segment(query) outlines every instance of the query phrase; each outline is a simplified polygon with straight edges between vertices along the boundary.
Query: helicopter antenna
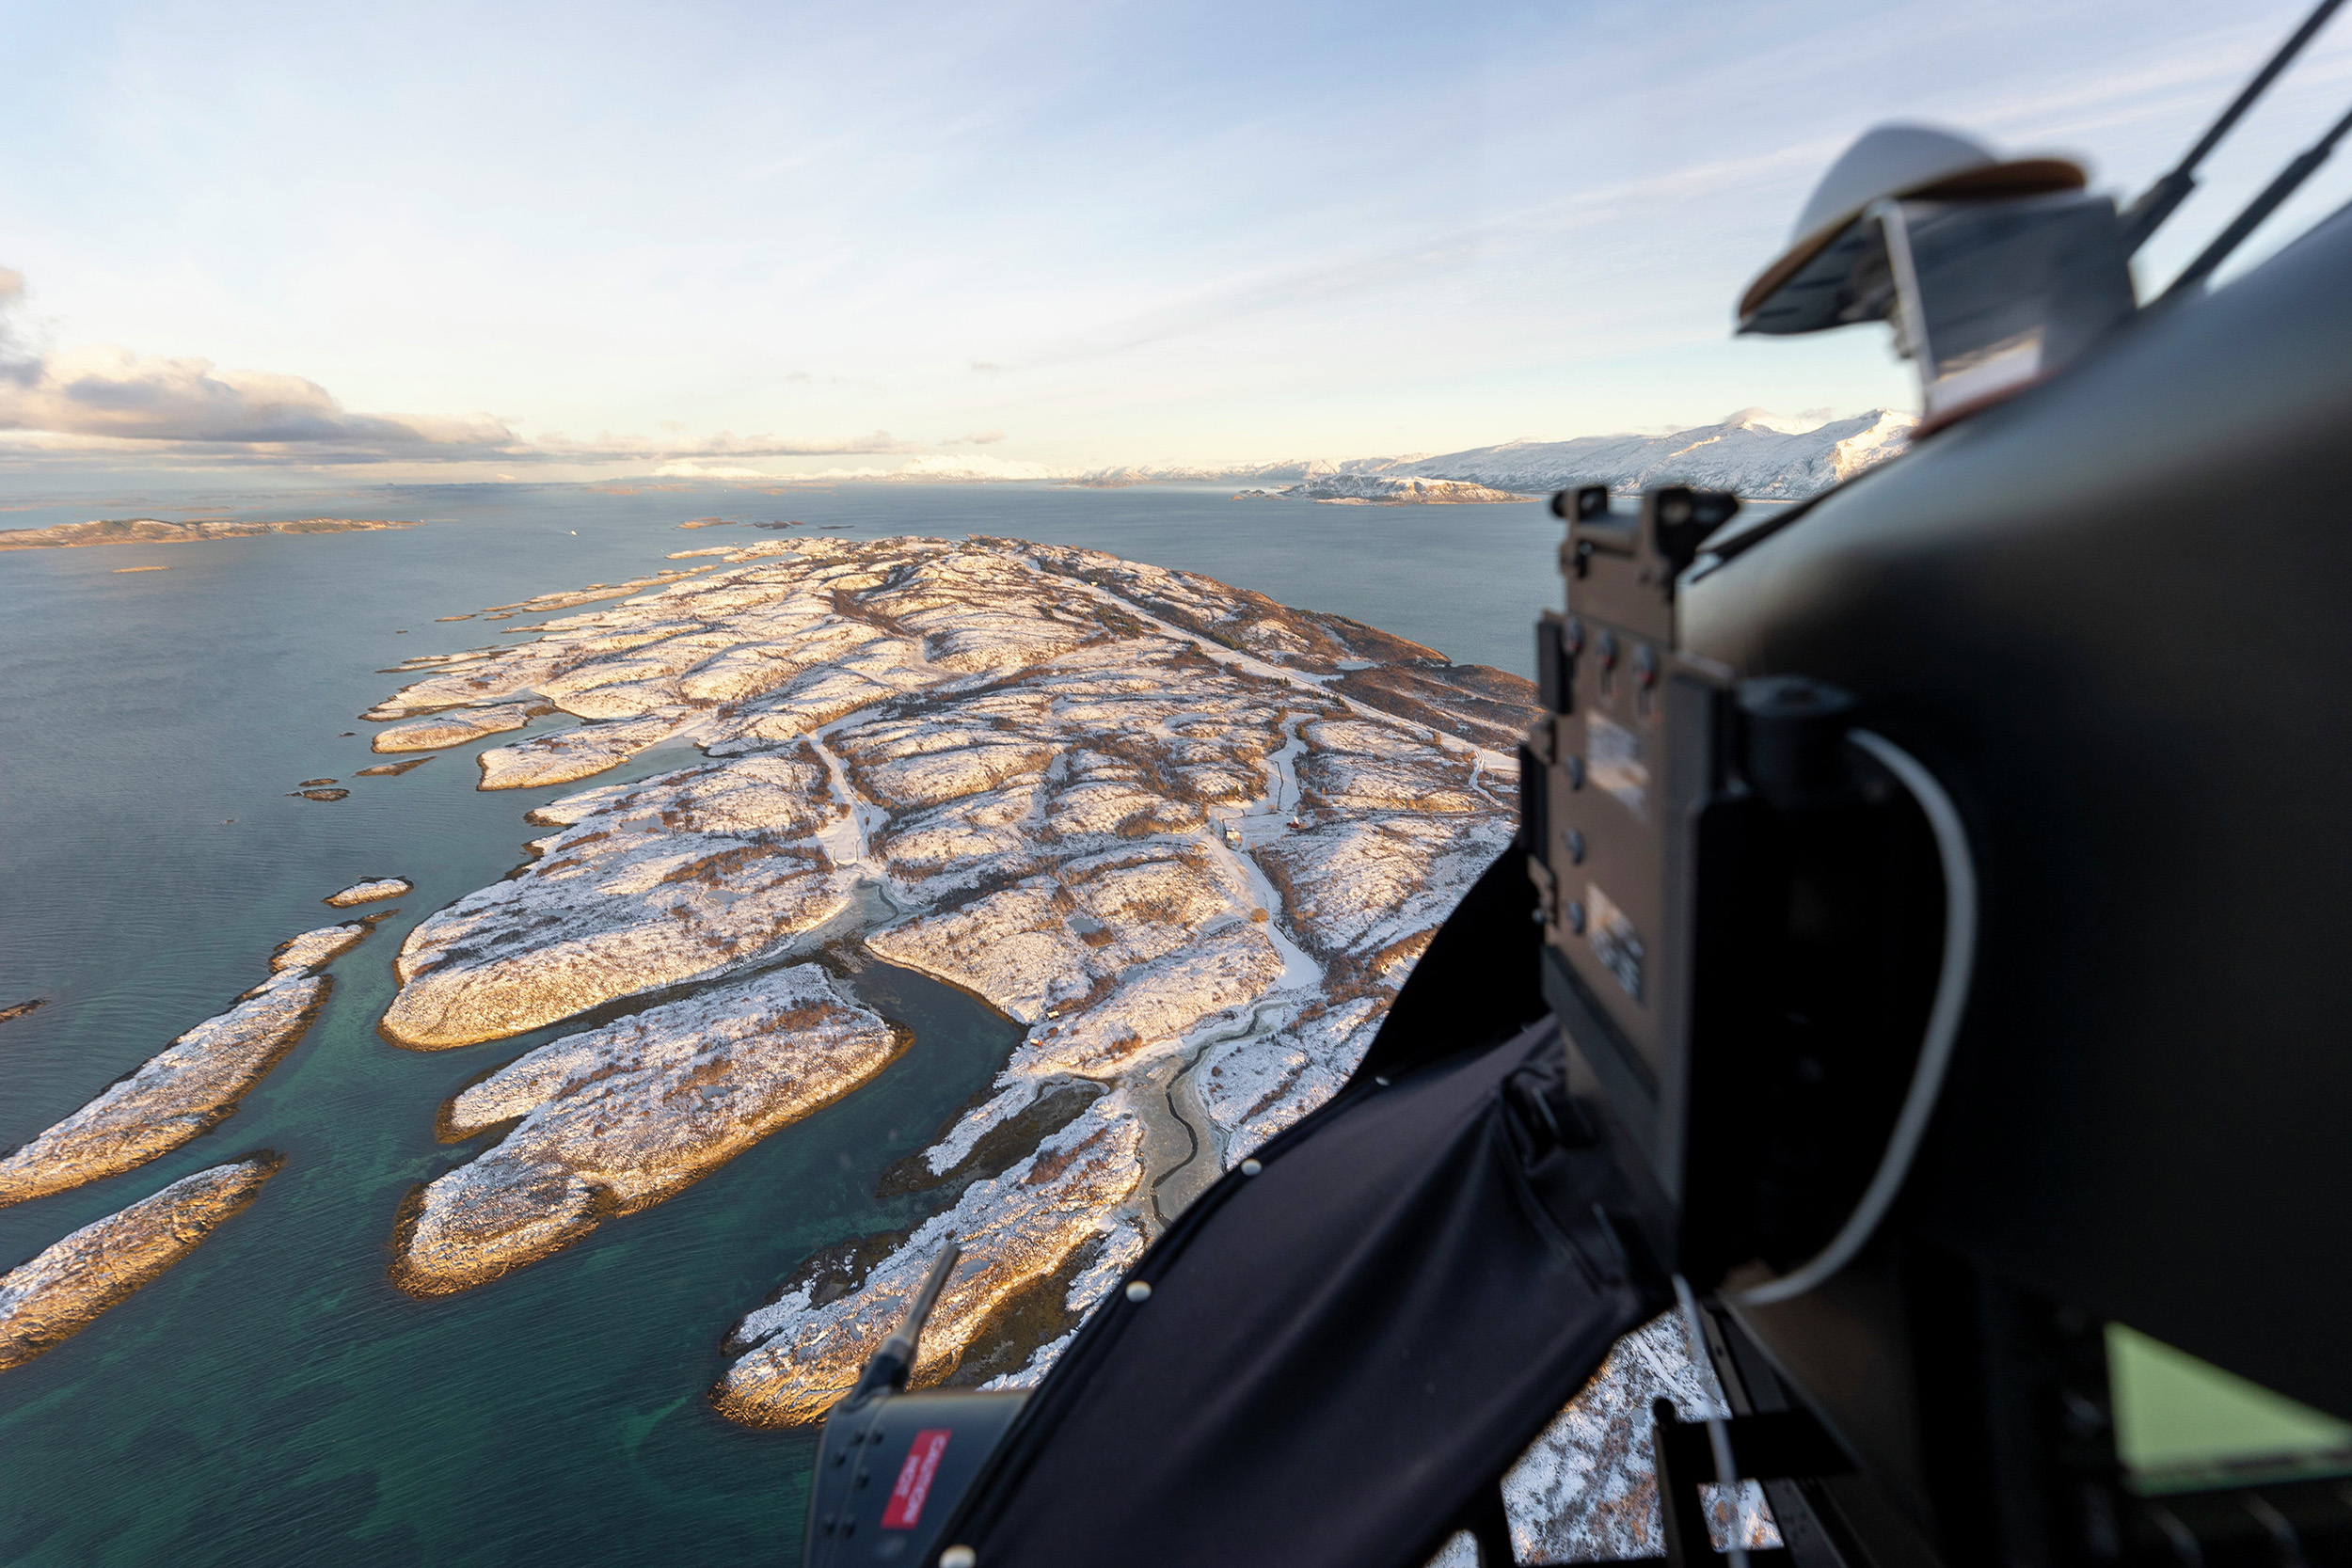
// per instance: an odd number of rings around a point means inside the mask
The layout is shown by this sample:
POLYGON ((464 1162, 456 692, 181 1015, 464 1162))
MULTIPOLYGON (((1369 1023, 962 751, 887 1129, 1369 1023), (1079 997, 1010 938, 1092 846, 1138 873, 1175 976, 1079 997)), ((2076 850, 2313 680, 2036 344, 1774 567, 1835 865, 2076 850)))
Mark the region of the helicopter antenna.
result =
POLYGON ((2352 111, 2338 120, 2319 142, 2295 159, 2168 288, 2162 299, 2169 300, 2195 290, 2232 252, 2328 158, 2336 143, 2352 130, 2352 111))
POLYGON ((866 1363, 859 1381, 843 1403, 854 1409, 878 1393, 902 1393, 916 1362, 923 1326, 961 1254, 960 1244, 948 1237, 919 1286, 900 1325, 866 1363))
MULTIPOLYGON (((2122 214, 2126 254, 2134 253, 2161 226, 2196 187, 2195 169, 2339 8, 2344 0, 2322 0, 2315 9, 2284 43, 2173 170, 2160 178, 2122 214)), ((2333 136, 2322 146, 2332 146, 2333 136)))

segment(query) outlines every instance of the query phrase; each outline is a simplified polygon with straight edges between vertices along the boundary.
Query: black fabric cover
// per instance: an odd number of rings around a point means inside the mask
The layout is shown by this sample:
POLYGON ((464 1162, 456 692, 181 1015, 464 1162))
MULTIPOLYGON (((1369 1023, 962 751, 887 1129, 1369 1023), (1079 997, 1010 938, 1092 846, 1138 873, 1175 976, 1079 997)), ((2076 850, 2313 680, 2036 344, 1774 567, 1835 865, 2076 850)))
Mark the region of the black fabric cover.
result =
POLYGON ((1535 995, 1522 856, 1510 852, 1426 953, 1361 1070, 1332 1101, 1258 1151, 1263 1174, 1230 1173, 1182 1215, 1128 1275, 1152 1287, 1143 1303, 1115 1290, 1045 1382, 942 1541, 974 1546, 984 1568, 1279 1564, 1419 1568, 1605 1355, 1613 1340, 1656 1307, 1655 1292, 1639 1288, 1597 1204, 1614 1202, 1607 1161, 1578 1143, 1557 1035, 1548 1021, 1505 1035, 1535 995), (1501 972, 1525 947, 1526 978, 1501 972))

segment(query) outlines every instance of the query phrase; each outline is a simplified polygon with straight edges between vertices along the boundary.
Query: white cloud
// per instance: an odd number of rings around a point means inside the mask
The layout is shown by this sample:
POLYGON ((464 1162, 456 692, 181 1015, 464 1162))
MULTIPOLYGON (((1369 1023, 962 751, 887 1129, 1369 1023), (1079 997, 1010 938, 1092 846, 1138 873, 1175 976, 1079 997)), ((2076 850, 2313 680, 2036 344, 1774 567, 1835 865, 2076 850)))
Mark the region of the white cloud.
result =
POLYGON ((1006 433, 1000 429, 993 429, 988 431, 967 435, 943 441, 943 446, 993 444, 1006 440, 1006 433))
MULTIPOLYGON (((691 458, 915 452, 924 449, 882 431, 847 437, 788 437, 764 434, 682 439, 601 434, 589 440, 574 440, 556 434, 526 438, 507 420, 489 415, 370 414, 348 411, 323 385, 298 375, 254 370, 225 370, 201 357, 148 356, 116 344, 85 344, 45 354, 35 348, 27 320, 25 281, 22 273, 0 267, 0 454, 38 458, 137 453, 214 462, 322 465, 469 461, 590 463, 668 459, 692 468, 691 458)), ((703 477, 766 478, 759 470, 733 467, 698 470, 703 477)), ((661 420, 663 429, 682 430, 679 421, 661 420)))
POLYGON ((319 384, 295 375, 246 370, 221 370, 203 358, 149 356, 114 345, 84 345, 42 357, 0 384, 0 430, 31 432, 56 436, 190 444, 220 443, 264 448, 330 446, 397 456, 507 453, 520 441, 506 424, 485 415, 451 417, 350 414, 319 384))
POLYGON ((912 458, 889 476, 900 479, 950 480, 962 479, 1009 480, 1047 480, 1077 477, 1081 469, 1036 462, 1009 460, 982 455, 961 456, 930 455, 912 458))
POLYGON ((24 321, 24 302, 26 290, 23 273, 0 266, 0 382, 26 383, 40 373, 40 358, 33 346, 30 330, 24 321))
POLYGON ((705 466, 690 461, 665 463, 654 470, 654 478, 674 478, 732 480, 764 480, 778 477, 761 470, 748 467, 726 466, 705 466))

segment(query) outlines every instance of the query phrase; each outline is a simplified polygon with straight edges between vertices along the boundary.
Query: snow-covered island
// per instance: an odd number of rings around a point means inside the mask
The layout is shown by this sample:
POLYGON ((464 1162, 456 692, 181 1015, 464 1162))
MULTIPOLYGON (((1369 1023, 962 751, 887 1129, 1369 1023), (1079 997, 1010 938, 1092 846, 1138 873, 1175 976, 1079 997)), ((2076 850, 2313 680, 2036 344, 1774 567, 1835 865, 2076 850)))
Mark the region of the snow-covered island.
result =
POLYGON ((294 967, 274 963, 271 976, 227 1010, 186 1031, 157 1054, 106 1088, 77 1111, 0 1158, 0 1207, 60 1192, 141 1166, 210 1130, 233 1113, 239 1100, 294 1048, 318 1014, 332 982, 317 970, 359 938, 338 943, 331 929, 306 933, 280 946, 278 958, 294 957, 294 967))
POLYGON ((808 964, 850 949, 941 977, 985 999, 1026 1031, 989 1097, 904 1162, 893 1180, 932 1196, 936 1215, 900 1243, 850 1242, 742 1318, 720 1407, 758 1425, 811 1421, 850 1383, 946 1233, 968 1250, 926 1337, 922 1378, 948 1376, 984 1330, 1014 1314, 1052 1331, 1010 1358, 1041 1368, 1063 1330, 1190 1196, 1337 1086, 1437 923, 1513 832, 1516 737, 1534 711, 1531 686, 1337 616, 1296 610, 1196 576, 1015 540, 803 539, 723 551, 729 570, 545 625, 539 639, 435 665, 368 717, 397 725, 547 702, 586 721, 483 752, 484 786, 593 774, 657 744, 693 741, 706 759, 634 784, 590 790, 540 808, 532 863, 421 923, 401 949, 386 1037, 428 1051, 512 1037, 660 987, 662 1005, 555 1041, 465 1092, 443 1112, 452 1137, 512 1121, 505 1138, 421 1193, 400 1221, 395 1275, 414 1291, 459 1290, 556 1247, 606 1216, 654 1204, 732 1153, 880 1071, 898 1046, 808 964))
MULTIPOLYGON (((15 1148, 0 1152, 0 1207, 58 1193, 136 1168, 207 1132, 233 1115, 241 1099, 294 1048, 316 1019, 332 988, 326 968, 363 941, 394 910, 302 932, 278 944, 268 958, 269 976, 226 1010, 186 1030, 159 1053, 103 1089, 81 1108, 15 1148)), ((395 896, 411 889, 404 879, 359 883, 326 898, 328 904, 346 905, 395 896)))
MULTIPOLYGON (((1438 923, 1512 832, 1517 780, 1510 752, 1534 705, 1530 685, 1336 616, 1296 610, 1199 577, 1017 540, 814 539, 680 553, 725 557, 723 571, 542 626, 539 641, 410 663, 421 678, 367 715, 387 725, 546 703, 584 721, 483 752, 484 788, 533 768, 581 778, 658 744, 693 742, 702 761, 539 806, 531 863, 421 924, 402 948, 386 1037, 422 1051, 503 1038, 597 1009, 597 1018, 476 1081, 441 1108, 441 1135, 487 1145, 411 1196, 394 1222, 394 1281, 419 1295, 468 1291, 671 1196, 756 1141, 872 1080, 906 1044, 843 983, 873 958, 927 972, 982 997, 1024 1030, 991 1089, 883 1176, 887 1193, 928 1196, 932 1214, 910 1233, 845 1238, 809 1259, 736 1323, 715 1405, 753 1426, 807 1425, 847 1388, 949 1234, 966 1250, 927 1331, 916 1381, 1025 1385, 1042 1375, 1085 1314, 1183 1204, 1343 1081, 1438 923)), ((1659 1542, 1647 1402, 1662 1392, 1697 1416, 1722 1407, 1671 1315, 1629 1338, 1519 1462, 1503 1488, 1514 1536, 1529 1553, 1641 1555, 1659 1542)), ((1749 1497, 1720 1501, 1720 1539, 1774 1540, 1749 1497)))
POLYGON ((199 1172, 172 1183, 153 1195, 76 1230, 0 1278, 0 1371, 22 1365, 86 1328, 103 1313, 154 1279, 199 1245, 219 1225, 249 1204, 283 1161, 264 1151, 199 1172))
POLYGON ((412 883, 404 878, 390 877, 364 879, 326 896, 322 901, 332 907, 344 908, 403 896, 412 890, 412 883))
POLYGON ((145 518, 101 519, 47 528, 0 531, 0 551, 51 547, 78 547, 137 544, 186 544, 269 534, 303 534, 414 528, 414 521, 323 517, 274 522, 247 522, 218 520, 171 520, 145 518))
POLYGON ((748 1146, 869 1081, 908 1043, 879 1017, 837 993, 822 968, 803 963, 771 970, 539 1048, 461 1092, 444 1110, 442 1135, 457 1142, 510 1121, 515 1128, 480 1157, 436 1180, 417 1195, 396 1227, 394 1279, 414 1295, 446 1294, 479 1284, 572 1243, 607 1218, 649 1208, 678 1192, 748 1146))

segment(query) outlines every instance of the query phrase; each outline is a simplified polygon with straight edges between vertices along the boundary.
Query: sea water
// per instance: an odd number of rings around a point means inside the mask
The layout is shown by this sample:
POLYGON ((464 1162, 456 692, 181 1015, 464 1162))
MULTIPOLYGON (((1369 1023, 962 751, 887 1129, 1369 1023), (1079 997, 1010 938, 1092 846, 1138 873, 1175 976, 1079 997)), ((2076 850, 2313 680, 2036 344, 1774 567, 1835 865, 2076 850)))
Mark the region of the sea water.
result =
POLYGON ((537 594, 652 573, 675 550, 794 535, 752 525, 787 521, 858 537, 984 533, 1089 546, 1211 576, 1295 606, 1343 613, 1470 661, 1529 673, 1532 620, 1558 596, 1557 524, 1539 504, 1387 508, 1231 499, 1229 489, 849 486, 836 490, 501 484, 240 496, 125 495, 16 505, 0 523, 30 528, 99 516, 421 518, 414 530, 0 553, 0 1006, 45 996, 50 1006, 0 1027, 0 1149, 32 1137, 265 975, 269 949, 298 931, 351 917, 318 900, 363 876, 407 876, 417 887, 367 942, 334 964, 335 993, 308 1037, 218 1130, 135 1172, 0 1211, 0 1270, 190 1172, 264 1147, 288 1159, 255 1204, 169 1273, 44 1356, 0 1378, 0 1563, 795 1563, 812 1439, 732 1426, 707 1406, 726 1329, 818 1247, 918 1221, 921 1198, 875 1199, 877 1179, 990 1080, 1019 1031, 970 997, 905 971, 872 964, 851 980, 868 1005, 913 1028, 916 1045, 872 1085, 756 1147, 680 1196, 502 1279, 457 1296, 417 1302, 389 1284, 389 1235, 402 1197, 484 1147, 436 1142, 435 1113, 460 1087, 566 1028, 434 1054, 394 1049, 373 1030, 393 991, 389 960, 417 921, 518 863, 530 808, 572 791, 666 770, 697 755, 675 746, 571 786, 480 794, 469 747, 398 777, 358 779, 373 727, 354 717, 409 680, 385 666, 499 640, 503 623, 436 621, 537 594), (351 796, 316 803, 290 792, 325 776, 351 796))

